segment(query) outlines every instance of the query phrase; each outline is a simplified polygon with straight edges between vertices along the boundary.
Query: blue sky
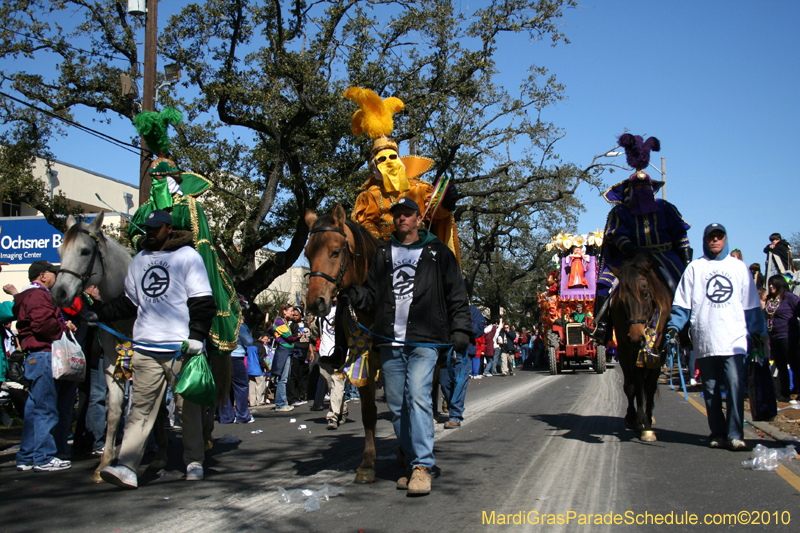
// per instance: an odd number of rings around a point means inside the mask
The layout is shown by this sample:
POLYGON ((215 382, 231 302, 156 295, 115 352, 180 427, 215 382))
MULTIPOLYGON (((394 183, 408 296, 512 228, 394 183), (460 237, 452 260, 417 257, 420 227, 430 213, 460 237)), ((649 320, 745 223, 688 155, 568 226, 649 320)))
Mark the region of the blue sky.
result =
MULTIPOLYGON (((566 137, 555 146, 562 159, 586 166, 595 155, 614 147, 616 137, 627 128, 631 133, 659 137, 663 149, 651 159, 659 167, 661 156, 666 158, 668 200, 676 204, 692 227, 689 236, 698 257, 703 227, 717 221, 728 227, 730 248, 740 247, 747 263, 764 261, 762 250, 770 233, 777 230, 786 237, 799 230, 794 204, 800 193, 797 166, 800 82, 800 43, 796 34, 800 21, 800 1, 663 1, 587 0, 580 8, 567 12, 563 28, 572 43, 551 48, 548 44, 520 38, 502 40, 499 61, 500 79, 512 93, 520 81, 519 58, 547 67, 566 87, 567 100, 545 110, 543 117, 564 129, 566 137)), ((130 182, 137 182, 138 157, 73 130, 69 137, 52 144, 58 159, 130 182)), ((599 197, 599 192, 584 186, 578 192, 587 210, 580 218, 579 232, 587 232, 603 226, 610 206, 599 197)), ((123 140, 131 137, 130 127, 115 119, 109 127, 97 122, 92 126, 123 140)), ((171 11, 170 3, 162 2, 158 8, 162 27, 171 11)), ((605 176, 609 185, 627 177, 623 172, 605 176)), ((79 120, 90 127, 91 113, 78 113, 79 120)))

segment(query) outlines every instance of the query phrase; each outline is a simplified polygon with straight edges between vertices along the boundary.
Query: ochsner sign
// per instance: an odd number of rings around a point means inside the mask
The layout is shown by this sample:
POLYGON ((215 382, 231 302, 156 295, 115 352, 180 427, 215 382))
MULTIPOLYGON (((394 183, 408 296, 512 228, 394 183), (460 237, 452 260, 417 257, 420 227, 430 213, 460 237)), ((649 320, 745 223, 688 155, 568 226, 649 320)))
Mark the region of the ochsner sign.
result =
POLYGON ((0 260, 12 264, 29 264, 37 260, 43 259, 53 263, 59 263, 58 248, 61 244, 63 235, 42 217, 2 217, 0 221, 0 260))

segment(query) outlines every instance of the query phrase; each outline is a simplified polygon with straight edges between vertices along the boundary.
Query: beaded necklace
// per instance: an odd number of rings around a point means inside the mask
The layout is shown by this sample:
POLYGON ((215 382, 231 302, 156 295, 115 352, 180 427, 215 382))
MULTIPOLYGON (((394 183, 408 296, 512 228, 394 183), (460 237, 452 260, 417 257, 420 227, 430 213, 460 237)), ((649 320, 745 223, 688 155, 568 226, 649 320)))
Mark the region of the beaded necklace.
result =
POLYGON ((780 306, 781 300, 780 295, 766 301, 765 312, 767 316, 767 325, 768 331, 772 331, 773 327, 773 317, 779 306, 780 306))
MULTIPOLYGON (((34 281, 30 284, 45 290, 48 294, 51 294, 49 289, 45 287, 37 282, 34 281)), ((58 310, 59 314, 59 318, 62 323, 66 324, 66 320, 63 313, 61 309, 57 307, 56 309, 58 310)))

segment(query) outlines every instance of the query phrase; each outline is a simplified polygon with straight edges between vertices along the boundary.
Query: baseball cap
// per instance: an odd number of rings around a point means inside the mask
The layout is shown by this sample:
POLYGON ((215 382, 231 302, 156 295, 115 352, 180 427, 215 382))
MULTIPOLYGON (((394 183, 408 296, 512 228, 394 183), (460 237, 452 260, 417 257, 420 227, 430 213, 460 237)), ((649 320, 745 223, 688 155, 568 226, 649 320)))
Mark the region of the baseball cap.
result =
POLYGON ((29 268, 29 280, 32 281, 38 277, 42 273, 48 271, 57 274, 59 271, 59 266, 54 265, 45 260, 38 260, 33 262, 29 268))
POLYGON ((144 222, 145 226, 152 227, 160 227, 164 224, 172 225, 172 217, 167 211, 163 210, 155 210, 149 214, 144 222))
POLYGON ((724 226, 718 223, 712 223, 707 226, 704 230, 703 236, 704 240, 708 235, 710 233, 718 230, 722 232, 723 234, 728 235, 724 226))
POLYGON ((390 209, 390 213, 393 213, 397 207, 402 206, 415 210, 417 214, 421 214, 420 209, 417 203, 409 198, 403 197, 396 202, 390 209))

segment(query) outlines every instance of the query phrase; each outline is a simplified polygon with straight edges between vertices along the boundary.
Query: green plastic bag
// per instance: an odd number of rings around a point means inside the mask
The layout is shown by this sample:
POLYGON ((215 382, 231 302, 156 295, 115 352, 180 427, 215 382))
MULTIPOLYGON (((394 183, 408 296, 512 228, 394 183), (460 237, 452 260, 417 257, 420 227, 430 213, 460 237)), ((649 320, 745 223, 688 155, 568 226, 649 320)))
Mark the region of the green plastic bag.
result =
POLYGON ((175 387, 175 392, 181 395, 183 399, 198 405, 213 407, 215 406, 216 386, 208 361, 203 354, 198 354, 190 359, 182 368, 179 379, 175 387))

